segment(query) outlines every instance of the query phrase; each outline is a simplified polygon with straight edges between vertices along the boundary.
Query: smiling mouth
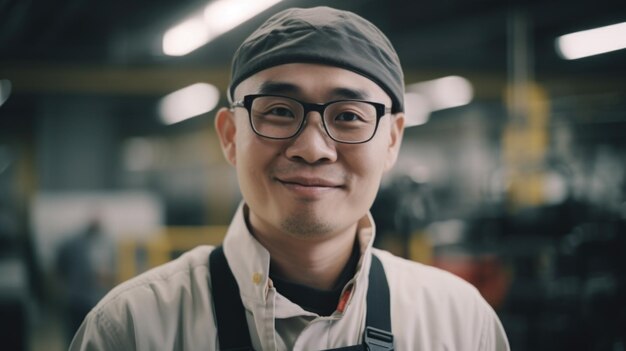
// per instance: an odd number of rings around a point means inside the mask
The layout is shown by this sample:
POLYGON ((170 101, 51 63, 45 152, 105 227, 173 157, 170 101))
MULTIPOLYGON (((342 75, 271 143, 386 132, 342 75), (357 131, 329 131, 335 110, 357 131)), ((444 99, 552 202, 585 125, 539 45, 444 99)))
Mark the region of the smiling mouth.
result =
POLYGON ((294 177, 292 178, 276 178, 277 181, 283 184, 288 185, 316 188, 339 188, 342 186, 335 182, 329 181, 324 179, 312 178, 308 178, 294 177))
POLYGON ((323 179, 309 178, 276 178, 277 182, 284 186, 284 187, 300 196, 309 198, 310 197, 316 198, 330 191, 343 188, 342 185, 323 179))

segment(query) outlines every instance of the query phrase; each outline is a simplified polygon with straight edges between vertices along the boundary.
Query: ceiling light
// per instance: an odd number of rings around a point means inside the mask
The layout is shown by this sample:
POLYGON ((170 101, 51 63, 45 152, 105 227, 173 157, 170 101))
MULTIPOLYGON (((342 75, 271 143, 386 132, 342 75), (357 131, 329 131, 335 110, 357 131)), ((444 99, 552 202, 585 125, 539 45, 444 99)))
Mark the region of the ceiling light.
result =
POLYGON ((461 106, 468 104, 473 100, 473 88, 470 82, 465 78, 458 76, 448 76, 441 78, 412 84, 406 87, 407 92, 412 93, 417 93, 426 99, 431 111, 435 111, 450 108, 461 106))
POLYGON ((180 56, 185 55, 204 45, 217 37, 241 24, 274 5, 283 0, 217 0, 209 3, 202 12, 194 14, 188 19, 166 31, 163 37, 162 47, 165 54, 172 56, 180 56))
POLYGON ((210 3, 205 9, 204 16, 206 24, 211 28, 211 32, 216 36, 228 31, 241 24, 274 5, 283 0, 218 0, 210 3))
POLYGON ((162 99, 159 104, 159 112, 161 119, 165 124, 170 125, 202 114, 213 110, 218 104, 220 95, 218 89, 213 85, 205 83, 197 83, 169 94, 162 99))
POLYGON ((565 59, 571 60, 614 51, 626 48, 626 22, 611 25, 564 35, 556 39, 557 52, 565 59))
POLYGON ((425 97, 418 93, 413 92, 409 92, 404 94, 405 120, 405 126, 407 127, 416 126, 424 124, 428 121, 431 110, 430 105, 428 101, 425 97))
POLYGON ((166 55, 175 56, 183 56, 205 44, 210 40, 210 34, 209 29, 201 16, 197 16, 190 18, 168 30, 164 35, 163 40, 163 51, 166 55))

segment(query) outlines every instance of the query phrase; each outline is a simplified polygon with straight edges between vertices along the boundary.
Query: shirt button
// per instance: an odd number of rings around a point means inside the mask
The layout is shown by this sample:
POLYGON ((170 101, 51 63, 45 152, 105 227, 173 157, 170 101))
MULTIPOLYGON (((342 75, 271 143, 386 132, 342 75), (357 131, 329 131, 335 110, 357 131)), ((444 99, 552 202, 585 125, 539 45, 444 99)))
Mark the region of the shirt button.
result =
POLYGON ((253 283, 257 285, 261 284, 263 277, 261 273, 254 273, 252 277, 252 279, 253 283))

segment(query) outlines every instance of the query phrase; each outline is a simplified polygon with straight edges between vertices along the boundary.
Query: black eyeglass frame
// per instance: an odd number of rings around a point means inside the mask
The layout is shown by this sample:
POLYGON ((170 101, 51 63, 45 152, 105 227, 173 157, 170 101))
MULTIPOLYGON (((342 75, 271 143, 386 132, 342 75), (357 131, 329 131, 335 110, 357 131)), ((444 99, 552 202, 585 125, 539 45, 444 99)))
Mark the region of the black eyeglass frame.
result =
POLYGON ((313 111, 320 113, 323 126, 326 133, 331 139, 337 142, 347 144, 361 144, 370 141, 375 135, 377 131, 380 119, 391 112, 391 108, 384 105, 385 104, 370 101, 354 99, 349 99, 335 100, 324 103, 312 103, 304 102, 294 98, 282 95, 268 94, 251 94, 243 96, 243 100, 236 101, 231 104, 231 110, 238 107, 247 109, 249 120, 251 128, 258 136, 269 139, 278 140, 284 140, 292 138, 300 134, 306 124, 309 113, 313 111), (376 124, 371 136, 365 140, 354 142, 339 140, 332 136, 328 129, 324 116, 324 112, 329 105, 341 102, 357 102, 370 104, 375 108, 376 114, 376 124), (257 131, 252 121, 252 105, 254 100, 260 97, 276 97, 288 99, 300 104, 303 108, 304 115, 300 124, 294 133, 287 137, 271 137, 264 135, 257 131))

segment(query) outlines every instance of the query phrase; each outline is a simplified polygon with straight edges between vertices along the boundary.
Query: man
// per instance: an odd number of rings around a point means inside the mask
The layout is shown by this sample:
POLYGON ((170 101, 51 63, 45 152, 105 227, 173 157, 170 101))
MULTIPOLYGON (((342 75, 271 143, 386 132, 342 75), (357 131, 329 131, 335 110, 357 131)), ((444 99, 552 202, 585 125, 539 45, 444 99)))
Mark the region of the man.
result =
POLYGON ((244 42, 234 57, 230 90, 231 106, 218 111, 214 121, 225 157, 236 169, 243 200, 229 228, 222 250, 199 246, 174 261, 118 286, 89 314, 75 338, 71 349, 133 350, 188 350, 236 348, 263 350, 319 350, 345 347, 349 349, 396 350, 508 350, 508 343, 497 316, 474 288, 455 276, 372 248, 375 227, 369 212, 384 172, 395 164, 403 133, 403 76, 398 57, 386 37, 372 24, 352 13, 322 7, 286 10, 272 17, 244 42))
POLYGON ((69 342, 87 314, 110 289, 114 283, 115 261, 116 252, 113 240, 103 228, 103 223, 99 217, 93 216, 88 222, 85 228, 77 235, 72 236, 61 244, 56 257, 56 269, 58 273, 58 278, 62 281, 61 300, 62 304, 65 309, 66 319, 65 323, 66 341, 69 342))

